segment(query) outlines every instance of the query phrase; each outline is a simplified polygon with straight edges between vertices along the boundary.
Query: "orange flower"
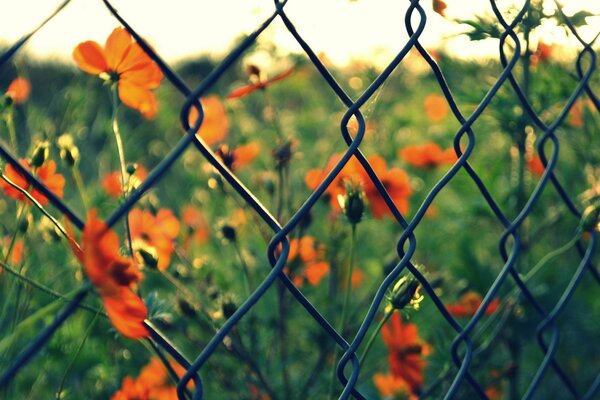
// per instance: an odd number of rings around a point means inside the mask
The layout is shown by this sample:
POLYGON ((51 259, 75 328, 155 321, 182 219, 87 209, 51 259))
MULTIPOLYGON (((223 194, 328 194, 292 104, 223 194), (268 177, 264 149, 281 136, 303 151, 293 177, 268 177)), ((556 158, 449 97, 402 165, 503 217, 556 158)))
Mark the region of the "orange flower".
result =
POLYGON ((389 352, 388 359, 390 370, 393 376, 403 380, 407 384, 411 394, 418 394, 423 384, 423 370, 425 366, 425 361, 423 357, 430 353, 430 347, 418 337, 417 326, 411 323, 403 323, 399 314, 395 312, 381 330, 383 340, 387 347, 389 352))
POLYGON ((537 66, 538 63, 548 61, 553 51, 553 45, 549 45, 539 40, 536 51, 531 55, 530 62, 531 66, 537 66))
MULTIPOLYGON (((14 242, 9 258, 8 256, 8 261, 13 265, 20 265, 23 259, 23 248, 24 244, 22 239, 18 239, 14 242)), ((8 251, 11 241, 11 237, 4 237, 2 241, 3 247, 8 251)), ((4 260, 6 256, 4 251, 1 253, 4 260)), ((0 272, 2 272, 2 268, 0 265, 0 272)))
POLYGON ((298 276, 294 277, 294 282, 298 287, 303 284, 304 279, 310 284, 314 286, 318 285, 322 279, 329 271, 330 267, 328 263, 322 260, 324 251, 323 246, 316 250, 314 237, 310 236, 305 236, 299 239, 292 239, 290 242, 290 248, 288 258, 288 264, 297 263, 304 264, 303 276, 298 276))
POLYGON ((410 395, 410 390, 406 382, 402 379, 395 376, 391 374, 385 374, 377 373, 373 375, 373 381, 381 397, 387 398, 388 397, 392 397, 398 395, 402 398, 408 398, 409 400, 416 399, 416 397, 410 395))
MULTIPOLYGON (((121 171, 114 171, 107 174, 102 178, 102 186, 109 196, 116 198, 120 197, 124 193, 121 180, 121 171)), ((136 188, 145 180, 148 175, 148 171, 142 166, 138 164, 135 174, 126 176, 126 184, 128 187, 128 192, 136 188)))
MULTIPOLYGON (((461 296, 457 303, 446 305, 447 312, 456 317, 468 317, 473 316, 482 303, 482 298, 477 292, 469 291, 461 296)), ((496 298, 491 301, 483 314, 488 315, 496 312, 500 304, 500 300, 496 298)))
POLYGON ((142 280, 142 275, 131 258, 124 257, 119 254, 119 238, 105 223, 96 217, 97 210, 92 209, 89 213, 82 236, 82 248, 76 247, 75 242, 70 242, 74 252, 83 265, 85 273, 96 288, 100 295, 109 318, 115 328, 125 337, 135 339, 150 336, 143 323, 147 316, 147 310, 142 300, 132 291, 132 287, 142 280))
POLYGON ((446 3, 444 1, 440 0, 433 0, 433 11, 445 17, 445 10, 447 7, 446 3))
MULTIPOLYGON (((226 137, 229 129, 229 122, 224 105, 223 104, 218 96, 209 96, 200 100, 204 115, 202 123, 196 135, 204 140, 206 144, 211 145, 221 141, 226 137)), ((193 105, 190 110, 188 121, 190 126, 194 126, 199 116, 199 114, 196 108, 193 105)))
POLYGON ((294 66, 270 79, 266 80, 260 80, 260 72, 250 75, 256 78, 256 83, 238 88, 227 95, 227 99, 240 98, 245 96, 259 89, 264 89, 274 83, 284 79, 289 76, 294 72, 294 66))
MULTIPOLYGON (((369 162, 396 206, 402 214, 406 214, 409 210, 408 198, 412 194, 412 190, 409 184, 409 178, 405 171, 397 168, 387 169, 385 159, 375 155, 367 158, 369 162)), ((366 196, 370 204, 370 208, 372 213, 375 218, 380 219, 387 214, 392 215, 385 202, 373 183, 369 178, 365 170, 361 168, 362 180, 365 182, 364 187, 366 196)))
POLYGON ((425 111, 426 115, 430 121, 434 122, 438 122, 443 120, 448 115, 449 107, 447 102, 444 96, 435 94, 429 94, 425 99, 423 104, 425 111))
POLYGON ((26 101, 29 95, 31 89, 31 85, 27 79, 20 77, 16 77, 11 83, 5 93, 6 96, 11 98, 14 103, 20 104, 26 101))
MULTIPOLYGON (((391 213, 375 186, 356 158, 353 157, 335 178, 325 192, 329 197, 330 206, 337 212, 341 210, 337 196, 345 194, 345 182, 349 179, 361 182, 373 216, 379 219, 385 215, 391 213)), ((409 208, 408 197, 412 194, 407 175, 403 170, 397 168, 388 170, 384 159, 376 155, 367 158, 374 171, 378 176, 398 209, 403 213, 407 213, 409 208)), ((315 169, 308 171, 305 177, 305 183, 313 191, 334 167, 341 158, 341 154, 335 154, 329 160, 324 170, 315 169)))
POLYGON ((530 172, 537 176, 542 176, 545 170, 545 168, 539 156, 537 155, 529 155, 527 160, 527 168, 528 168, 530 172))
POLYGON ((228 145, 224 144, 220 146, 216 151, 216 154, 230 170, 235 171, 249 164, 260 152, 260 143, 253 141, 235 148, 230 149, 228 145))
MULTIPOLYGON (((35 173, 41 182, 58 197, 62 197, 65 183, 65 178, 60 174, 56 174, 56 165, 53 160, 49 160, 36 170, 35 173)), ((42 193, 35 189, 29 190, 30 186, 29 181, 14 168, 11 164, 7 164, 5 168, 4 175, 19 187, 31 193, 32 197, 36 199, 43 206, 47 205, 50 201, 42 193)), ((5 181, 0 179, 0 187, 8 197, 21 201, 25 201, 26 197, 21 192, 14 188, 5 181)), ((31 170, 28 159, 21 159, 20 162, 27 170, 31 170)))
MULTIPOLYGON (((182 208, 182 221, 185 227, 187 227, 188 235, 193 235, 194 240, 198 243, 202 243, 206 241, 210 235, 208 224, 200 211, 196 208, 190 205, 188 205, 182 208)), ((188 248, 190 236, 187 236, 184 246, 188 248)))
POLYGON ((110 79, 117 82, 119 97, 124 104, 138 111, 146 118, 151 119, 157 114, 157 101, 155 95, 151 91, 159 86, 163 76, 159 68, 137 43, 133 42, 130 34, 122 26, 114 29, 107 39, 103 49, 96 41, 88 41, 80 43, 73 51, 73 57, 79 68, 85 72, 100 76, 105 79, 110 79))
MULTIPOLYGON (((172 382, 167 370, 161 360, 155 357, 144 367, 137 378, 125 377, 123 381, 121 389, 113 395, 112 400, 178 400, 176 385, 172 382)), ((185 373, 185 369, 176 363, 171 363, 171 367, 180 378, 185 373)), ((193 389, 194 383, 190 381, 188 388, 193 389)))
POLYGON ((364 274, 362 270, 358 269, 355 267, 352 272, 351 279, 351 288, 356 288, 360 286, 364 280, 364 274))
POLYGON ((584 103, 580 100, 577 100, 573 105, 571 109, 569 110, 568 119, 570 125, 576 128, 580 128, 584 126, 583 113, 583 107, 584 103))
POLYGON ((129 225, 132 239, 134 242, 139 241, 148 246, 152 247, 156 250, 158 258, 157 268, 162 271, 166 269, 169 265, 171 256, 175 248, 173 243, 179 234, 180 226, 179 222, 170 210, 166 209, 159 210, 155 217, 148 211, 143 211, 139 209, 133 209, 129 214, 129 225))
POLYGON ((410 164, 416 167, 435 167, 444 164, 453 164, 458 159, 453 148, 450 148, 443 150, 436 144, 432 142, 427 142, 421 145, 410 145, 403 148, 398 151, 398 156, 410 164))

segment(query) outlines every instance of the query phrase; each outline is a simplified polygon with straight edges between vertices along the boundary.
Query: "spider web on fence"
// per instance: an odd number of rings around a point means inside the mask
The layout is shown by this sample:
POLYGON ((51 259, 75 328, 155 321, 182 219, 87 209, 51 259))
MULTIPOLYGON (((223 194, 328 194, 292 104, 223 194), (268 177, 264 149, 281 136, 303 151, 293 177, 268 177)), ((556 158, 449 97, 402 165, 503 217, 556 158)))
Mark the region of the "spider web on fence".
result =
MULTIPOLYGON (((107 220, 109 227, 118 222, 159 180, 190 146, 194 146, 272 232, 268 249, 268 258, 272 268, 259 285, 210 340, 194 360, 188 360, 152 323, 146 322, 153 346, 166 352, 187 370, 178 383, 179 398, 187 398, 186 385, 192 379, 195 383, 194 399, 203 398, 203 385, 199 373, 227 335, 277 281, 281 281, 289 292, 344 354, 339 359, 337 371, 341 391, 340 398, 365 398, 356 387, 361 367, 356 354, 375 318, 387 291, 405 269, 417 279, 455 334, 450 356, 456 368, 442 378, 453 380, 444 397, 453 399, 462 384, 470 386, 479 398, 487 398, 485 390, 469 370, 473 358, 488 348, 474 346, 474 337, 487 307, 499 293, 501 286, 512 280, 521 295, 539 315, 540 321, 535 332, 543 358, 523 397, 532 398, 546 374, 551 370, 572 398, 593 399, 600 391, 600 373, 585 392, 580 392, 555 356, 560 332, 556 321, 585 277, 600 283, 599 271, 590 263, 598 235, 592 235, 588 241, 578 243, 579 263, 565 289, 552 309, 544 309, 515 266, 524 249, 519 229, 527 219, 544 191, 554 191, 575 218, 581 219, 582 212, 554 173, 561 141, 556 132, 577 100, 585 93, 590 99, 596 111, 600 110, 600 102, 589 84, 596 67, 596 55, 590 44, 583 41, 557 2, 556 7, 563 16, 564 24, 581 44, 576 66, 579 82, 552 124, 545 124, 529 102, 513 73, 521 52, 522 43, 514 30, 523 20, 529 6, 528 0, 512 20, 506 20, 493 0, 490 3, 495 17, 503 29, 499 49, 503 69, 473 112, 468 115, 460 110, 445 80, 443 72, 419 41, 427 23, 427 15, 418 0, 412 0, 403 20, 410 37, 391 62, 358 98, 352 99, 336 81, 332 74, 302 37, 286 14, 285 7, 287 1, 276 1, 271 15, 222 60, 214 70, 195 88, 188 86, 161 57, 149 46, 107 0, 103 0, 107 9, 125 28, 159 67, 169 82, 185 99, 181 112, 181 123, 187 133, 151 172, 148 177, 107 220), (220 160, 196 134, 202 123, 203 111, 199 100, 251 46, 256 40, 277 18, 283 23, 330 89, 347 108, 340 122, 340 133, 347 146, 343 156, 319 186, 285 224, 281 225, 253 194, 220 160), (337 175, 352 157, 357 157, 403 231, 397 242, 398 262, 378 287, 354 337, 344 338, 283 272, 290 250, 289 234, 322 196, 337 175), (381 181, 361 151, 360 145, 365 133, 365 120, 360 108, 368 103, 408 54, 412 50, 418 51, 427 63, 460 126, 454 135, 454 148, 459 158, 430 191, 412 218, 407 221, 396 207, 381 181), (480 307, 466 325, 462 326, 446 309, 431 284, 413 263, 412 258, 418 245, 414 232, 438 194, 452 181, 459 171, 466 173, 504 230, 498 241, 503 266, 486 294, 480 307), (511 87, 528 117, 543 134, 538 141, 537 150, 546 170, 534 190, 513 219, 506 215, 468 161, 476 148, 473 125, 503 87, 511 87), (353 137, 345 127, 352 116, 358 121, 358 130, 353 137), (191 108, 196 108, 200 116, 194 126, 189 126, 187 117, 191 108), (515 47, 507 54, 507 41, 515 47)), ((85 297, 86 291, 75 296, 16 358, 0 377, 0 387, 8 384, 73 313, 85 297)), ((79 229, 84 227, 83 220, 20 164, 17 157, 2 143, 0 147, 0 155, 46 196, 55 207, 79 229)), ((71 2, 67 0, 35 30, 21 39, 0 56, 0 65, 6 64, 39 29, 71 2)), ((431 395, 436 383, 424 390, 423 397, 431 395)))

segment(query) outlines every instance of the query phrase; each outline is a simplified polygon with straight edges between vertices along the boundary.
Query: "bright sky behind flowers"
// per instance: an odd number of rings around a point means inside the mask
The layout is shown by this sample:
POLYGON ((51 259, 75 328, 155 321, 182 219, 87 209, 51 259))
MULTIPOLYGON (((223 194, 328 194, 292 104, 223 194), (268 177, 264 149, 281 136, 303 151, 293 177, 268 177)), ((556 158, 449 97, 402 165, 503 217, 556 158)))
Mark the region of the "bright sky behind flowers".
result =
MULTIPOLYGON (((208 53, 224 54, 239 38, 255 29, 273 10, 273 0, 238 0, 216 1, 186 0, 114 0, 114 5, 131 24, 168 60, 172 61, 208 53)), ((378 64, 388 61, 407 39, 404 24, 404 16, 409 0, 290 0, 286 8, 288 15, 308 43, 318 52, 323 52, 335 63, 346 63, 352 60, 366 57, 378 64)), ((30 54, 69 58, 73 48, 83 40, 102 40, 119 24, 110 15, 101 1, 74 0, 26 45, 30 54)), ((476 13, 491 12, 489 2, 478 0, 447 0, 446 19, 431 11, 431 0, 421 0, 430 17, 421 41, 429 48, 439 47, 441 37, 448 50, 465 56, 492 55, 497 53, 497 48, 489 43, 468 44, 465 37, 456 38, 466 27, 453 22, 452 18, 467 18, 476 13)), ((18 0, 4 3, 0 15, 0 43, 12 43, 36 26, 59 4, 62 0, 18 0)), ((273 42, 286 51, 300 51, 299 46, 280 21, 276 21, 261 37, 261 43, 273 42)), ((600 15, 600 2, 587 0, 568 0, 564 9, 569 15, 582 8, 600 15)), ((548 28, 543 33, 544 41, 550 43, 564 43, 564 31, 548 28)), ((600 16, 588 21, 590 26, 582 31, 584 38, 591 39, 598 31, 592 26, 600 26, 600 16)), ((502 7, 512 3, 523 3, 512 0, 497 0, 502 7)))

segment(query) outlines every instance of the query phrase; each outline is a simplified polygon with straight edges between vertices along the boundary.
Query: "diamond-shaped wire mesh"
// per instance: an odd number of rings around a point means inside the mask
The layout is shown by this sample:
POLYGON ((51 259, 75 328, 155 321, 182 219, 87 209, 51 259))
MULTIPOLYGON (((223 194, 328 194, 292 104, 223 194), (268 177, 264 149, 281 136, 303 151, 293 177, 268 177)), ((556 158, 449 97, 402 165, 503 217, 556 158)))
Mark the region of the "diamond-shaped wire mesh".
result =
MULTIPOLYGON (((555 194, 578 221, 584 212, 554 172, 557 164, 559 145, 565 141, 556 133, 578 99, 586 94, 591 102, 593 113, 600 111, 600 102, 589 82, 596 70, 596 55, 590 44, 583 40, 558 3, 556 7, 565 26, 580 42, 576 66, 577 86, 563 104, 557 118, 550 123, 545 123, 513 74, 524 45, 513 29, 522 23, 531 3, 527 0, 512 20, 507 20, 494 1, 490 2, 494 16, 502 28, 499 47, 502 69, 479 104, 468 114, 459 108, 445 79, 444 72, 419 41, 428 21, 425 10, 418 0, 412 0, 403 20, 409 37, 398 53, 361 95, 354 99, 343 90, 327 67, 304 40, 286 13, 286 1, 276 1, 271 15, 222 60, 197 87, 191 88, 138 34, 108 1, 104 0, 105 6, 119 23, 126 29, 159 67, 169 82, 186 99, 181 111, 181 123, 187 133, 106 221, 110 227, 120 221, 181 157, 188 148, 195 148, 265 226, 272 230, 267 254, 272 270, 198 353, 193 361, 186 359, 172 342, 149 322, 145 324, 151 335, 151 343, 157 350, 164 351, 188 371, 179 379, 178 392, 180 398, 203 398, 202 370, 230 333, 265 295, 268 289, 281 282, 305 312, 305 316, 318 324, 326 337, 340 349, 337 371, 339 387, 334 389, 341 398, 366 398, 357 388, 361 371, 357 351, 374 325, 386 293, 406 270, 416 278, 447 324, 444 328, 455 332, 455 338, 446 356, 455 365, 423 389, 421 398, 440 396, 439 387, 442 382, 447 383, 443 398, 455 398, 461 387, 469 386, 474 398, 488 398, 489 394, 473 373, 472 361, 498 344, 494 337, 484 344, 475 345, 475 337, 483 322, 486 309, 500 293, 501 287, 511 281, 526 303, 539 314, 539 322, 533 330, 521 334, 536 338, 543 357, 522 398, 533 398, 546 375, 553 374, 563 391, 557 398, 593 399, 600 394, 600 374, 585 390, 577 386, 556 357, 560 330, 557 321, 584 279, 600 284, 600 275, 591 261, 596 245, 596 234, 577 243, 578 265, 570 265, 571 277, 552 309, 544 308, 515 265, 529 249, 519 232, 545 191, 555 194), (281 225, 273 215, 196 134, 202 125, 203 106, 198 102, 249 49, 263 32, 276 20, 282 22, 335 96, 344 104, 346 110, 340 121, 340 133, 347 146, 343 155, 322 181, 285 224, 281 225), (389 208, 401 232, 397 241, 397 262, 372 294, 368 311, 363 315, 353 315, 363 321, 353 337, 343 336, 304 295, 284 272, 290 249, 290 234, 324 194, 329 186, 353 157, 359 161, 389 208), (365 119, 360 108, 369 102, 394 71, 401 66, 411 50, 420 53, 439 83, 439 87, 460 127, 454 134, 454 146, 458 159, 431 189, 410 220, 405 219, 386 190, 385 186, 359 147, 365 135, 365 119), (464 173, 479 191, 488 211, 494 215, 503 230, 498 241, 502 266, 475 313, 464 327, 449 313, 434 286, 415 265, 413 256, 418 245, 415 231, 439 194, 459 175, 464 173), (537 151, 545 169, 533 192, 519 203, 516 209, 504 211, 468 160, 478 150, 476 122, 492 104, 501 89, 509 88, 517 96, 525 116, 541 134, 537 142, 537 151), (188 125, 188 114, 195 107, 201 116, 193 127, 188 125), (346 127, 352 116, 359 122, 357 132, 352 136, 346 127), (195 381, 194 393, 185 393, 189 380, 195 381)), ((88 291, 82 289, 70 301, 1 374, 0 387, 7 385, 29 362, 81 304, 88 291)), ((2 142, 0 149, 2 158, 28 179, 33 187, 45 195, 56 209, 77 228, 83 229, 84 221, 67 205, 18 162, 18 158, 2 142)), ((0 65, 5 65, 40 28, 21 39, 0 56, 0 65)), ((66 0, 47 20, 54 18, 70 1, 66 0)))

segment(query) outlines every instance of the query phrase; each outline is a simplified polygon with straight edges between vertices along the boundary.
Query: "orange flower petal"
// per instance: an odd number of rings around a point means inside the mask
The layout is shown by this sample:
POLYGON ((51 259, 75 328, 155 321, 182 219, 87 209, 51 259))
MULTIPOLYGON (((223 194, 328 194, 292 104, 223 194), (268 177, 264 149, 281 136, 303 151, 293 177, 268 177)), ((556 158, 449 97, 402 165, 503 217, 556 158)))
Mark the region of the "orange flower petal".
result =
POLYGON ((259 142, 254 141, 238 147, 233 150, 234 156, 234 169, 239 168, 245 166, 251 162, 260 152, 261 148, 259 142))
POLYGON ((124 336, 133 339, 137 339, 150 336, 143 323, 147 316, 147 308, 141 299, 127 287, 120 287, 118 291, 115 295, 107 296, 102 296, 103 303, 109 318, 114 327, 124 336))
POLYGON ((304 272, 307 280, 311 285, 315 286, 319 284, 322 279, 329 271, 330 267, 328 263, 323 261, 319 262, 312 262, 307 264, 304 272))
POLYGON ((118 89, 119 87, 119 97, 124 104, 139 111, 146 119, 153 119, 157 112, 158 107, 155 95, 148 90, 140 86, 127 81, 128 80, 119 80, 118 89))
POLYGON ((112 71, 120 71, 120 65, 126 56, 131 45, 131 35, 122 27, 117 27, 112 32, 107 39, 104 47, 106 60, 107 64, 112 71))
POLYGON ((247 85, 234 90, 225 97, 228 99, 241 98, 253 92, 258 89, 262 88, 262 86, 258 84, 253 84, 251 85, 247 85))
POLYGON ((425 99, 423 104, 425 111, 426 115, 430 121, 434 122, 438 122, 443 120, 447 116, 449 111, 449 107, 446 100, 444 96, 433 94, 429 94, 425 99))
POLYGON ((156 215, 155 221, 157 226, 156 229, 164 235, 171 239, 175 239, 178 235, 180 230, 180 224, 178 220, 174 215, 172 211, 168 209, 160 209, 156 215))
POLYGON ((87 41, 79 44, 75 49, 73 53, 73 57, 79 68, 88 73, 97 75, 103 72, 108 72, 109 70, 104 51, 98 43, 93 41, 87 41))
MULTIPOLYGON (((209 96, 200 100, 204 114, 204 117, 201 125, 197 133, 208 145, 214 144, 223 140, 226 136, 229 129, 229 121, 223 104, 218 96, 209 96)), ((189 123, 192 127, 196 122, 199 115, 195 107, 192 106, 189 117, 189 123)))
POLYGON ((18 104, 22 103, 27 100, 30 92, 31 88, 29 81, 21 77, 16 77, 11 83, 6 91, 6 95, 12 99, 14 103, 18 104))

